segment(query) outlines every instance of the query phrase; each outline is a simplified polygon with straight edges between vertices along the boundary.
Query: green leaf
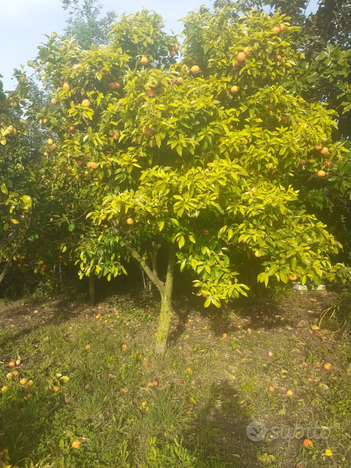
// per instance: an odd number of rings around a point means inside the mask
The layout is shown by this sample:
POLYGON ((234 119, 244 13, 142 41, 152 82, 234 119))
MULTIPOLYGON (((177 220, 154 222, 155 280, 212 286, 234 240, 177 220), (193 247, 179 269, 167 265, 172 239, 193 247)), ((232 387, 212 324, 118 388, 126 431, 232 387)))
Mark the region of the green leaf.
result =
POLYGON ((8 194, 8 191, 6 186, 5 183, 3 183, 0 188, 2 193, 7 194, 8 194))

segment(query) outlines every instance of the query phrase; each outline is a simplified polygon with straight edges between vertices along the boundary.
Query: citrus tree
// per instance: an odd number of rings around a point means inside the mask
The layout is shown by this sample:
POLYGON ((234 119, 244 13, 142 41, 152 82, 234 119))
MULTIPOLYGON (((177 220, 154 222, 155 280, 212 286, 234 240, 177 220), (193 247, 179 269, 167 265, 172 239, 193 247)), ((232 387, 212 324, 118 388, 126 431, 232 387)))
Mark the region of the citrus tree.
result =
POLYGON ((79 251, 79 263, 82 275, 105 274, 109 277, 124 273, 123 259, 134 258, 158 290, 161 298, 160 316, 156 339, 156 351, 164 355, 172 319, 172 295, 175 268, 191 269, 199 296, 205 297, 205 307, 212 304, 217 307, 231 298, 246 295, 249 288, 244 276, 249 263, 255 266, 258 281, 266 284, 299 280, 304 284, 348 278, 348 271, 343 264, 333 264, 331 258, 341 246, 316 217, 302 208, 309 184, 327 184, 328 171, 334 165, 348 163, 348 152, 341 142, 332 140, 335 113, 319 103, 310 103, 284 86, 294 75, 294 69, 303 58, 290 42, 297 28, 291 27, 283 16, 250 13, 233 22, 225 11, 212 13, 202 8, 189 14, 184 21, 184 37, 181 61, 174 61, 179 52, 176 39, 163 33, 161 17, 146 10, 122 19, 114 25, 110 33, 110 45, 83 51, 72 39, 58 43, 54 36, 42 47, 36 64, 53 93, 51 108, 45 110, 55 141, 50 142, 49 161, 83 193, 94 193, 90 211, 82 226, 82 235, 95 242, 82 242, 79 251), (168 265, 166 272, 157 272, 157 255, 160 245, 168 250, 168 265), (299 191, 293 187, 298 179, 299 191))
POLYGON ((32 194, 36 179, 31 160, 33 147, 28 136, 27 126, 23 118, 23 111, 20 84, 16 90, 8 95, 3 92, 2 82, 0 80, 0 283, 1 283, 13 261, 21 259, 17 257, 23 245, 30 222, 32 203, 32 194))

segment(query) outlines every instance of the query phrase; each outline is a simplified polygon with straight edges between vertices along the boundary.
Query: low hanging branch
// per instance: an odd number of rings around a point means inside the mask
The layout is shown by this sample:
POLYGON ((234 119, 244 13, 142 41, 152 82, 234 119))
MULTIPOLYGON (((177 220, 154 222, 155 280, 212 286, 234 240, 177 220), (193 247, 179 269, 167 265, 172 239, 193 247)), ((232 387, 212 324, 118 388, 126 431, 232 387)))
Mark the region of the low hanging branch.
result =
POLYGON ((130 242, 125 238, 123 236, 117 226, 117 222, 113 221, 114 228, 116 232, 122 239, 127 249, 133 258, 135 258, 138 262, 151 281, 155 284, 159 291, 162 296, 164 293, 164 283, 158 278, 157 273, 155 274, 150 268, 144 260, 134 248, 132 247, 130 242))

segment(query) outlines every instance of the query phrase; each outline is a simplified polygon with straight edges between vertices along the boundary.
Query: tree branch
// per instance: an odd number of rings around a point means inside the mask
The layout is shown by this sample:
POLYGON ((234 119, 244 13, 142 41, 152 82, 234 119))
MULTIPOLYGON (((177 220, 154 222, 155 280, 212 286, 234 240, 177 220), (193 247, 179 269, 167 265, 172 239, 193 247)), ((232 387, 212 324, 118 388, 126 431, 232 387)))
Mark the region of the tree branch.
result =
POLYGON ((123 236, 117 226, 116 222, 112 221, 114 228, 117 233, 122 239, 127 249, 130 253, 132 257, 138 261, 142 268, 149 278, 155 285, 159 291, 162 296, 164 293, 164 284, 158 277, 156 273, 155 275, 147 264, 139 254, 132 246, 130 242, 123 236))

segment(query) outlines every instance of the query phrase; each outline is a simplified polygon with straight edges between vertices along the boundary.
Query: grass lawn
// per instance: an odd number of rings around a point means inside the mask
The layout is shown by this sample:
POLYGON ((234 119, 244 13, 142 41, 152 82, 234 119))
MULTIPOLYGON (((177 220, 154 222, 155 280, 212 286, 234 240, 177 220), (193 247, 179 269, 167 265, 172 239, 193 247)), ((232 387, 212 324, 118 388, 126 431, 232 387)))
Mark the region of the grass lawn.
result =
MULTIPOLYGON (((24 458, 30 457, 34 464, 46 458, 40 467, 90 468, 101 467, 161 468, 168 467, 247 467, 312 468, 351 466, 351 345, 349 333, 333 334, 316 328, 320 313, 336 301, 336 293, 294 293, 280 303, 263 297, 259 302, 245 299, 233 304, 225 310, 203 309, 200 298, 178 297, 174 303, 174 323, 167 357, 162 361, 153 354, 158 314, 158 300, 145 295, 115 296, 94 306, 51 299, 47 301, 1 301, 0 310, 0 451, 7 449, 12 466, 25 466, 24 458), (247 433, 247 426, 253 422, 263 423, 267 432, 257 432, 257 426, 247 433), (305 449, 303 443, 307 436, 307 427, 313 444, 305 449), (17 360, 18 364, 9 368, 9 363, 17 360), (323 368, 327 362, 331 369, 323 368)), ((333 323, 326 322, 325 327, 333 328, 333 323)))

